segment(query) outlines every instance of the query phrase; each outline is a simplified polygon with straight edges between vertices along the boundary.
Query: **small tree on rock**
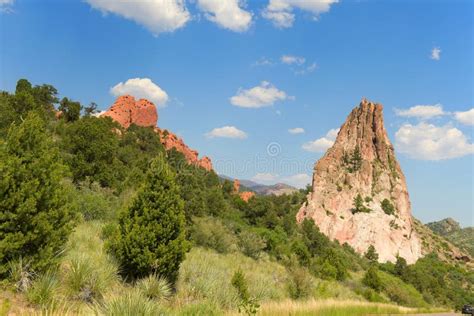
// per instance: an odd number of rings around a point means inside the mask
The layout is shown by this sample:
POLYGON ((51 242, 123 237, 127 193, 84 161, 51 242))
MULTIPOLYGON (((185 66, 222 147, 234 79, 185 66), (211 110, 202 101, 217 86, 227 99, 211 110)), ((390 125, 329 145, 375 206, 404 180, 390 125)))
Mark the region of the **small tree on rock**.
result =
POLYGON ((152 163, 143 186, 127 211, 121 214, 119 221, 119 233, 118 240, 111 246, 122 266, 122 274, 134 279, 143 277, 155 273, 167 278, 171 283, 175 283, 177 277, 180 264, 184 259, 187 248, 187 243, 185 239, 185 227, 184 204, 175 181, 175 176, 161 154, 152 163))

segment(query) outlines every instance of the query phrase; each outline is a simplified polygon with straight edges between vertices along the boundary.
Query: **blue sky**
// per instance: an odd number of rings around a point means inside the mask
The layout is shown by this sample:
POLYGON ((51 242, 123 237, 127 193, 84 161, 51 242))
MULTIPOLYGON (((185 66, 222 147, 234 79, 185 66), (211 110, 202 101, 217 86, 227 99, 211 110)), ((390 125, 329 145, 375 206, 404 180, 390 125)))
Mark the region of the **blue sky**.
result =
POLYGON ((383 104, 386 126, 407 179, 414 215, 425 222, 451 216, 466 225, 474 225, 473 138, 474 96, 473 61, 473 1, 314 1, 300 2, 292 0, 239 1, 196 0, 192 1, 166 0, 138 1, 132 7, 125 2, 108 0, 0 0, 0 89, 12 91, 18 78, 26 78, 35 84, 50 83, 62 94, 86 104, 94 100, 103 111, 114 102, 114 94, 127 91, 152 98, 159 106, 159 125, 180 135, 189 146, 212 158, 216 171, 234 177, 268 183, 283 181, 300 186, 309 181, 313 165, 332 141, 330 130, 339 128, 350 111, 364 97, 383 104))

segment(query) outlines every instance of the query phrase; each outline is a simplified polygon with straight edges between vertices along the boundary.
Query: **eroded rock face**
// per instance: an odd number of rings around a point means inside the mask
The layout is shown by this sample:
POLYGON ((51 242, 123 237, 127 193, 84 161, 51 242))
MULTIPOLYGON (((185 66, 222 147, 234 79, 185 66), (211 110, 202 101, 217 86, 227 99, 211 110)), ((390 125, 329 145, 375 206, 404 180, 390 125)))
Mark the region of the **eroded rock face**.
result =
POLYGON ((209 157, 205 156, 199 160, 198 152, 188 147, 183 140, 167 130, 163 130, 157 127, 158 114, 155 105, 151 102, 145 99, 141 99, 136 101, 134 97, 129 95, 125 95, 117 98, 115 102, 107 111, 99 116, 109 116, 115 121, 119 123, 122 127, 127 128, 133 124, 144 127, 154 127, 155 132, 159 133, 161 141, 164 146, 167 150, 174 148, 185 156, 186 160, 191 164, 197 165, 209 171, 212 170, 212 163, 209 157))
POLYGON ((162 143, 167 150, 174 148, 185 156, 186 160, 191 164, 197 165, 209 171, 213 169, 212 167, 212 163, 209 157, 205 156, 199 160, 199 153, 195 150, 192 149, 187 146, 182 139, 167 130, 162 130, 158 128, 155 128, 155 131, 160 134, 160 138, 162 143))
POLYGON ((240 181, 238 179, 234 179, 233 184, 233 192, 236 194, 238 194, 240 190, 240 181))
POLYGON ((251 198, 255 196, 255 193, 253 192, 247 191, 243 191, 245 192, 240 192, 239 195, 242 200, 246 202, 248 202, 251 198))
POLYGON ((233 184, 233 193, 239 196, 243 201, 248 202, 251 198, 255 196, 255 192, 247 191, 240 192, 240 180, 236 179, 234 179, 233 184))
POLYGON ((305 218, 312 218, 323 233, 332 239, 337 239, 341 244, 346 242, 360 253, 364 253, 371 244, 379 254, 379 262, 396 261, 397 255, 405 258, 408 263, 413 263, 422 256, 421 244, 418 236, 414 230, 410 202, 404 175, 395 156, 394 150, 385 130, 383 119, 383 106, 363 99, 359 106, 352 111, 340 129, 335 143, 315 165, 312 184, 313 190, 308 196, 308 202, 302 206, 297 215, 297 220, 301 221, 305 218), (363 202, 355 207, 354 199, 359 195, 363 202), (383 208, 381 204, 385 200, 383 208))
POLYGON ((145 127, 154 127, 157 125, 158 115, 155 105, 151 102, 145 99, 141 99, 136 101, 134 97, 129 95, 125 95, 117 98, 114 104, 104 113, 100 116, 109 116, 115 121, 119 123, 122 127, 127 128, 132 124, 145 127))

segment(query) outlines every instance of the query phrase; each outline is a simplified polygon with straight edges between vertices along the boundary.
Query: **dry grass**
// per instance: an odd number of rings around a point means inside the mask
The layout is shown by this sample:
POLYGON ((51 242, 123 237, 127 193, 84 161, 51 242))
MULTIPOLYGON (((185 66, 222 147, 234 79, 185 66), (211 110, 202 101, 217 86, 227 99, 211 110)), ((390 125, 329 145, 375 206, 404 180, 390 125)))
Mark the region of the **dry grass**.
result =
MULTIPOLYGON (((316 300, 300 301, 290 300, 267 302, 262 304, 257 315, 266 316, 264 315, 273 316, 285 315, 300 316, 318 315, 331 316, 352 316, 374 314, 405 314, 423 312, 433 312, 433 311, 402 307, 390 304, 372 303, 362 301, 350 300, 340 300, 329 299, 325 300, 316 300)), ((226 315, 239 315, 235 312, 230 312, 226 315)))

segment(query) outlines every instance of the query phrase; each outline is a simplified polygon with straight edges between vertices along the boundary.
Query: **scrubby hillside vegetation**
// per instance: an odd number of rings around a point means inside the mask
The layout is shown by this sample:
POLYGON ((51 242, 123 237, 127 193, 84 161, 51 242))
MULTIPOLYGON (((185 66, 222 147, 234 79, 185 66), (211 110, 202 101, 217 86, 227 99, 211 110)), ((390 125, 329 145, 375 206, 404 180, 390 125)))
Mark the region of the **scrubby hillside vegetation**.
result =
POLYGON ((109 118, 95 118, 96 104, 85 106, 65 98, 58 100, 56 89, 50 85, 32 86, 27 80, 19 80, 15 93, 2 92, 0 96, 0 264, 1 294, 0 314, 22 314, 46 312, 50 314, 148 315, 215 315, 233 313, 274 315, 278 312, 360 315, 379 312, 392 313, 417 310, 398 307, 459 309, 462 305, 474 301, 473 287, 474 273, 462 265, 445 263, 433 253, 408 266, 402 257, 395 263, 377 264, 378 255, 372 248, 362 257, 350 247, 331 241, 308 219, 297 225, 295 217, 307 194, 306 190, 278 196, 255 196, 245 203, 234 191, 231 181, 221 181, 215 173, 189 164, 181 153, 175 150, 166 151, 152 128, 134 126, 124 129, 109 118), (56 108, 62 111, 60 118, 56 117, 56 108))
POLYGON ((469 253, 474 258, 474 227, 469 227, 461 228, 460 224, 451 218, 447 218, 440 221, 428 223, 427 225, 432 231, 441 236, 442 236, 461 249, 469 253))

